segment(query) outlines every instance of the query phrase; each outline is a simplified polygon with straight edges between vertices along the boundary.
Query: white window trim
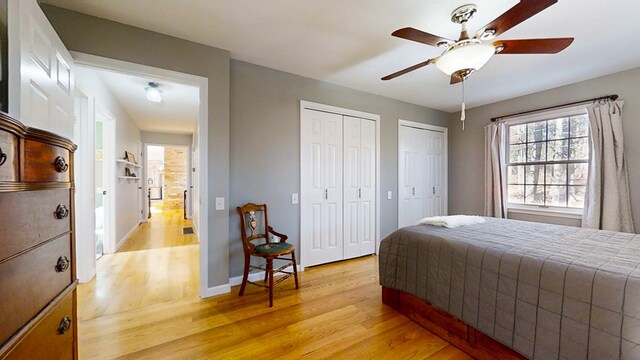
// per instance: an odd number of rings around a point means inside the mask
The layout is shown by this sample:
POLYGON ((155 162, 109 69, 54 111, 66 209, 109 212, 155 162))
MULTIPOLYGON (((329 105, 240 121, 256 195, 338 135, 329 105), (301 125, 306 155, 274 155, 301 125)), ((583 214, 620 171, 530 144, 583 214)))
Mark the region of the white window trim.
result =
MULTIPOLYGON (((582 219, 583 208, 577 208, 559 207, 509 203, 508 199, 506 205, 507 209, 507 213, 513 213, 554 217, 577 219, 582 219)), ((519 125, 525 123, 548 120, 558 118, 570 116, 578 114, 587 114, 586 104, 572 106, 566 107, 514 117, 501 120, 506 123, 507 128, 514 125, 519 125)), ((508 165, 508 155, 506 152, 509 148, 509 138, 505 137, 503 145, 505 151, 505 170, 508 165)), ((505 195, 507 190, 507 186, 505 182, 504 187, 505 195)))

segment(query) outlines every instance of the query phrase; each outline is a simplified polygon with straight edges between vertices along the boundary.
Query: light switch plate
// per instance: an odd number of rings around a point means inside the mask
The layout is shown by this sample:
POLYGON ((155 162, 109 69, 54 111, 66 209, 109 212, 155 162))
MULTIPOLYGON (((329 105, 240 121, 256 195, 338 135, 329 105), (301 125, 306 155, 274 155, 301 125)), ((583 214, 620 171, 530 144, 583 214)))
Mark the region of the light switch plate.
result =
POLYGON ((293 193, 291 197, 291 203, 294 204, 298 204, 299 200, 298 202, 298 193, 293 193))
POLYGON ((392 191, 388 191, 387 194, 387 199, 390 200, 392 199, 392 191))
POLYGON ((215 206, 216 210, 224 210, 224 198, 222 197, 216 197, 215 200, 215 206))

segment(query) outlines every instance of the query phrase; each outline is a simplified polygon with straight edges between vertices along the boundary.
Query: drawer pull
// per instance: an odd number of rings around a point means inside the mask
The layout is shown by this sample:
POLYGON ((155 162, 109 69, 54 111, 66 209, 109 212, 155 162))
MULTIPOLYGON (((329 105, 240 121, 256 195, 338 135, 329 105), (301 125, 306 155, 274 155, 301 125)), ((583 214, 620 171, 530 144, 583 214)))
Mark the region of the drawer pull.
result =
POLYGON ((60 219, 64 219, 69 215, 69 211, 68 209, 65 205, 59 204, 56 209, 55 213, 54 214, 56 218, 57 219, 62 220, 60 219))
POLYGON ((65 334, 70 328, 72 323, 70 318, 67 316, 65 316, 61 321, 58 330, 58 334, 61 335, 65 334))
POLYGON ((65 256, 61 256, 58 260, 55 268, 56 272, 61 272, 59 273, 66 271, 69 267, 70 263, 69 259, 65 256))
POLYGON ((5 161, 6 163, 7 156, 2 150, 2 148, 0 148, 0 166, 4 165, 5 161))
POLYGON ((67 171, 69 166, 68 165, 63 157, 59 156, 55 159, 54 163, 56 171, 60 173, 63 173, 67 171))

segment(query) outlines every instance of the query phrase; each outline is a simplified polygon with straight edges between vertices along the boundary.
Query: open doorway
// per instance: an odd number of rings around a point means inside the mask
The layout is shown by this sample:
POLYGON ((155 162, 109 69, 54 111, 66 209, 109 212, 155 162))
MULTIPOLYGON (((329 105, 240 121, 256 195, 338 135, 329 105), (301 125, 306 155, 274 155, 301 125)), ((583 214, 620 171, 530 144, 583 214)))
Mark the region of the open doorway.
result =
POLYGON ((161 214, 167 211, 178 213, 185 219, 189 218, 190 211, 189 196, 188 196, 191 180, 189 174, 189 168, 190 154, 189 147, 170 145, 154 145, 146 144, 146 176, 147 194, 148 202, 147 206, 148 218, 152 218, 156 214, 161 214))
MULTIPOLYGON (((97 264, 97 276, 121 276, 121 278, 93 281, 90 287, 117 284, 119 291, 95 288, 95 294, 107 292, 121 297, 124 305, 128 295, 122 290, 130 279, 144 279, 149 282, 145 299, 162 299, 168 292, 177 296, 197 296, 207 292, 207 242, 199 242, 199 238, 207 236, 207 224, 199 219, 207 219, 206 201, 191 201, 192 196, 206 197, 207 189, 199 189, 198 184, 207 182, 203 178, 207 172, 207 136, 207 82, 205 78, 83 54, 74 54, 78 68, 90 69, 94 74, 89 82, 77 76, 76 81, 86 93, 89 103, 99 98, 107 98, 106 107, 113 111, 117 120, 114 133, 116 140, 109 161, 105 149, 100 149, 101 123, 96 120, 94 134, 99 138, 91 137, 91 148, 96 150, 95 165, 91 172, 91 186, 88 190, 95 195, 95 202, 87 209, 78 209, 78 213, 94 208, 86 216, 93 215, 96 245, 91 255, 96 266, 96 256, 101 253, 100 238, 104 239, 102 249, 105 254, 97 264), (100 233, 102 222, 98 219, 107 206, 100 198, 105 190, 100 181, 100 169, 110 168, 112 172, 108 177, 115 180, 114 189, 105 193, 114 197, 115 247, 108 252, 106 228, 100 233), (153 196, 156 208, 164 213, 171 211, 179 215, 166 217, 163 221, 145 221, 147 217, 147 185, 155 188, 153 196), (162 163, 155 170, 146 151, 146 144, 162 147, 162 163), (154 103, 147 94, 152 83, 161 89, 162 100, 154 103), (176 292, 163 288, 174 283, 185 291, 176 292), (165 259, 174 259, 164 269, 157 261, 165 259), (177 269, 176 257, 183 259, 184 268, 177 269), (126 271, 139 271, 142 276, 124 275, 126 271), (152 280, 146 272, 151 267, 155 269, 152 280), (120 174, 128 168, 138 174, 120 174), (128 211, 140 205, 137 215, 128 211), (179 125, 185 121, 191 121, 189 125, 179 125), (197 208, 191 209, 191 203, 197 204, 197 208), (130 225, 130 221, 135 221, 135 228, 130 225), (110 271, 99 271, 106 266, 110 271), (135 261, 123 260, 135 257, 135 261), (136 269, 126 270, 131 265, 136 269), (99 155, 102 150, 102 164, 99 155)), ((96 297, 89 308, 100 307, 101 297, 96 297)), ((79 141, 82 147, 88 138, 83 136, 79 141)), ((139 289, 147 285, 138 283, 133 288, 139 289)), ((78 258, 89 256, 79 251, 78 258)))

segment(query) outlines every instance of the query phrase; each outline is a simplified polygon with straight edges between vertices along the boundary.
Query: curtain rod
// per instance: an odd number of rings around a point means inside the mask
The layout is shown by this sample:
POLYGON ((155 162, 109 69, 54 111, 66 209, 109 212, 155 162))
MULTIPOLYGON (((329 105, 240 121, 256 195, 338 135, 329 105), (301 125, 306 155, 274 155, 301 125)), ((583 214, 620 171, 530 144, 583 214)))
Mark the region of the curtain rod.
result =
POLYGON ((491 118, 491 123, 501 119, 528 114, 545 111, 560 108, 586 103, 595 102, 606 99, 614 101, 618 99, 619 96, 616 94, 608 95, 590 99, 586 100, 579 101, 558 105, 547 107, 540 109, 533 110, 516 113, 497 117, 491 118))

